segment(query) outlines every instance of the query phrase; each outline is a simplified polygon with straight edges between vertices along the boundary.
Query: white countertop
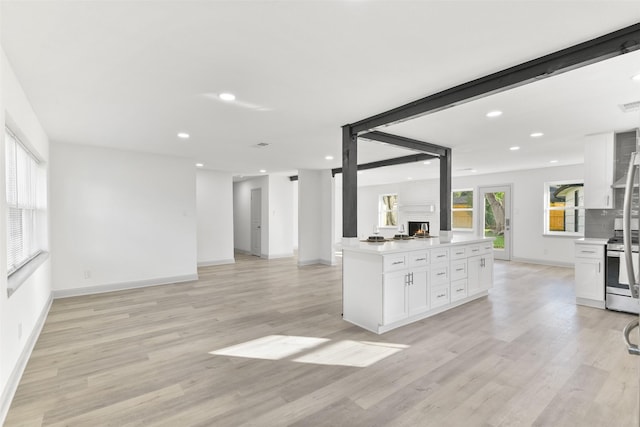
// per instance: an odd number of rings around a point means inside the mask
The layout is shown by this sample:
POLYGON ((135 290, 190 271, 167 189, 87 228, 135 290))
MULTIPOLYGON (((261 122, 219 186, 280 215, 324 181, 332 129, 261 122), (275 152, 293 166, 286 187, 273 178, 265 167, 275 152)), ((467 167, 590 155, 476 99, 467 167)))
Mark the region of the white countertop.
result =
POLYGON ((608 243, 608 239, 600 238, 580 238, 575 241, 576 244, 585 244, 598 245, 602 246, 607 244, 608 243))
POLYGON ((438 237, 426 238, 418 238, 407 240, 397 240, 378 243, 357 241, 349 245, 341 245, 337 248, 346 251, 385 254, 441 247, 445 247, 468 244, 485 242, 494 240, 494 238, 488 238, 475 236, 455 235, 450 243, 441 242, 438 237))

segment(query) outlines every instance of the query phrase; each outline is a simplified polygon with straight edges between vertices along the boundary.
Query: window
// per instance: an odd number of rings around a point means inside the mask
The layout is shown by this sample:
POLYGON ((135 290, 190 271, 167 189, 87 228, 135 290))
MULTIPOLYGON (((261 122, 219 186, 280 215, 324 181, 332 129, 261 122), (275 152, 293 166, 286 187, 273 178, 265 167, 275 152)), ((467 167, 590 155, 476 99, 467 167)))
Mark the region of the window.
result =
POLYGON ((553 182, 545 183, 545 234, 554 235, 583 235, 585 224, 584 193, 584 183, 577 181, 553 182))
POLYGON ((398 223, 398 198, 397 194, 388 194, 379 196, 379 227, 397 227, 398 223))
POLYGON ((31 154, 10 130, 6 128, 5 133, 6 160, 7 239, 7 263, 8 275, 12 274, 42 251, 41 237, 38 232, 42 215, 38 205, 38 187, 44 177, 44 173, 38 165, 39 161, 31 154))
POLYGON ((452 229, 457 230, 469 231, 473 230, 473 203, 474 193, 472 189, 465 190, 454 190, 452 193, 452 229))

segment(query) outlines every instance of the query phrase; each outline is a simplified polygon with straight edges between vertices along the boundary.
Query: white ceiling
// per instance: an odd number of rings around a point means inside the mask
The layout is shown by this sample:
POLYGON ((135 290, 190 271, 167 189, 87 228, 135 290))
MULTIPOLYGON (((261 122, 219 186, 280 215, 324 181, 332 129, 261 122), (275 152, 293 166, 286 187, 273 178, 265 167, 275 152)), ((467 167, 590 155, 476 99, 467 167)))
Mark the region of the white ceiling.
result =
MULTIPOLYGON (((636 1, 441 1, 16 1, 0 1, 1 43, 51 141, 92 145, 184 156, 211 168, 248 176, 265 169, 270 173, 288 173, 300 168, 321 169, 341 166, 341 126, 456 85, 627 26, 640 21, 640 4, 636 1), (230 103, 216 99, 220 92, 234 92, 238 102, 230 103), (177 138, 177 132, 188 132, 192 137, 185 141, 177 138), (261 142, 271 144, 265 148, 254 147, 261 142)), ((629 79, 640 72, 640 53, 633 53, 387 128, 383 131, 453 147, 454 175, 478 173, 550 166, 549 160, 558 160, 557 165, 582 163, 581 137, 587 134, 635 128, 640 124, 640 113, 622 113, 617 104, 640 101, 640 84, 629 79), (484 114, 493 108, 505 112, 500 118, 488 120, 484 114), (545 137, 534 140, 528 136, 533 131, 545 132, 545 137), (507 148, 516 145, 522 148, 513 153, 507 148)), ((358 178, 364 184, 437 177, 437 161, 430 165, 413 164, 367 171, 358 178)), ((359 163, 408 154, 403 150, 369 142, 359 143, 359 163)))

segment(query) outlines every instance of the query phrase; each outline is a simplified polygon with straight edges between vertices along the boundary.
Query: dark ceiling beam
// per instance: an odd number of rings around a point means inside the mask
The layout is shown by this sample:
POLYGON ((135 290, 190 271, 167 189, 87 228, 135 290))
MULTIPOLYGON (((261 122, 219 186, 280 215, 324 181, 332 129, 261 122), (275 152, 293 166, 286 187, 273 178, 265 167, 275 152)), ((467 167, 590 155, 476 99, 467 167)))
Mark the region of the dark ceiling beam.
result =
MULTIPOLYGON (((439 157, 431 154, 425 153, 423 154, 417 154, 388 159, 357 165, 357 171, 371 169, 388 166, 411 163, 437 158, 439 157)), ((343 168, 333 168, 332 171, 332 176, 335 176, 337 174, 342 173, 343 168)))
MULTIPOLYGON (((418 154, 389 159, 373 162, 362 164, 357 166, 357 170, 363 170, 372 169, 380 167, 411 163, 423 161, 432 159, 436 159, 439 157, 434 155, 425 153, 423 154, 418 154)), ((332 176, 342 173, 343 168, 333 168, 332 171, 332 176)), ((289 176, 290 181, 297 181, 299 176, 295 175, 293 176, 289 176)))
POLYGON ((640 45, 640 22, 630 26, 596 38, 555 52, 451 88, 356 122, 350 125, 352 132, 359 134, 363 132, 368 132, 378 127, 403 121, 426 114, 442 110, 535 81, 546 78, 639 49, 640 45))
POLYGON ((405 137, 395 135, 378 131, 373 131, 359 135, 359 138, 372 140, 386 143, 426 153, 432 154, 436 157, 444 156, 445 154, 446 148, 441 146, 405 137))

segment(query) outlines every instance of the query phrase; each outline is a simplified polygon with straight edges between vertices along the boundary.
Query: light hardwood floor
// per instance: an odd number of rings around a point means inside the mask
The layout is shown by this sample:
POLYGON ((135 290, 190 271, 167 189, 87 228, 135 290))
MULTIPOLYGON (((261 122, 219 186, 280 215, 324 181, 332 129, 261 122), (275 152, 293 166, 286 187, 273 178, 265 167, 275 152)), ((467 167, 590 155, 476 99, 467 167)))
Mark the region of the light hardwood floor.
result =
POLYGON ((104 294, 55 300, 9 412, 7 426, 306 426, 638 426, 638 360, 625 352, 621 331, 632 316, 574 305, 573 269, 496 261, 494 286, 489 296, 450 311, 379 336, 341 320, 341 267, 313 266, 298 268, 294 259, 265 260, 238 254, 234 265, 201 268, 199 281, 104 294), (214 354, 210 352, 243 354, 248 357, 214 354), (245 347, 225 348, 249 342, 245 347))

